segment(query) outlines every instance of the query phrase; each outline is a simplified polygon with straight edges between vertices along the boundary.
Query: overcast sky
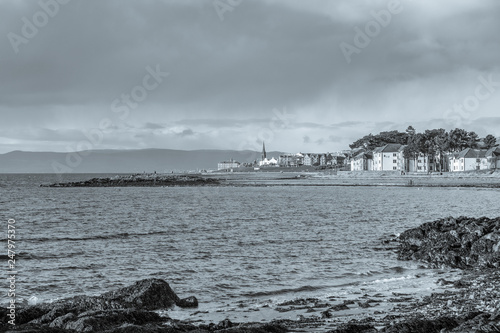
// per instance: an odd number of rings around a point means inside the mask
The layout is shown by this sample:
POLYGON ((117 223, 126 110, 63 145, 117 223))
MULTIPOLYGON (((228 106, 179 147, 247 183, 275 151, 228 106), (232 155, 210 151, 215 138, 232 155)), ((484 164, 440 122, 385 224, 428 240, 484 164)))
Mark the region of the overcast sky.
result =
POLYGON ((420 132, 426 129, 464 127, 483 136, 490 133, 500 137, 500 1, 496 0, 401 0, 401 4, 375 0, 154 0, 148 1, 111 0, 58 0, 25 1, 19 0, 1 0, 0 8, 0 154, 15 150, 38 151, 67 151, 85 149, 131 149, 142 148, 201 149, 259 149, 264 138, 268 150, 322 152, 346 149, 349 143, 366 134, 395 129, 404 130, 411 124, 420 132))

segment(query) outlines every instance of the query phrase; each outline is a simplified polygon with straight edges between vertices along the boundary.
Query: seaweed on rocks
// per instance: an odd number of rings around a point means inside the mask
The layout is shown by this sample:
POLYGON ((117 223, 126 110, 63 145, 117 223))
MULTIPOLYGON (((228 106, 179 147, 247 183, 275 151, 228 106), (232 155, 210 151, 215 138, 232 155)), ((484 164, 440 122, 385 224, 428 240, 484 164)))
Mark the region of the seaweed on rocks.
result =
POLYGON ((500 218, 490 219, 485 217, 476 219, 464 217, 455 218, 450 217, 432 222, 426 223, 416 228, 405 231, 400 236, 399 260, 417 260, 424 261, 435 267, 445 266, 464 269, 481 268, 500 268, 500 218))
POLYGON ((137 175, 123 176, 116 176, 112 178, 94 178, 83 181, 47 184, 41 184, 40 187, 54 187, 58 188, 63 187, 143 187, 166 186, 200 186, 221 185, 221 180, 220 179, 195 175, 171 175, 149 174, 135 174, 137 175))

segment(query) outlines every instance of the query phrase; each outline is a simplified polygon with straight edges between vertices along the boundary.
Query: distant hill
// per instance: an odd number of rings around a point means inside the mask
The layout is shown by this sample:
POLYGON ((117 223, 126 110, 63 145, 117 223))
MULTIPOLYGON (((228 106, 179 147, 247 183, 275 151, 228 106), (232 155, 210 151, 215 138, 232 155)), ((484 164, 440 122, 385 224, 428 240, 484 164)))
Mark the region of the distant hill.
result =
MULTIPOLYGON (((242 163, 261 159, 261 152, 225 150, 198 150, 190 151, 163 149, 143 149, 141 150, 96 150, 79 152, 75 154, 48 152, 33 152, 15 151, 0 155, 0 173, 51 173, 55 172, 53 165, 62 168, 66 168, 66 172, 79 173, 122 173, 151 172, 155 171, 160 172, 206 170, 216 170, 218 162, 232 159, 242 163)), ((267 152, 268 157, 278 157, 282 152, 267 152)))

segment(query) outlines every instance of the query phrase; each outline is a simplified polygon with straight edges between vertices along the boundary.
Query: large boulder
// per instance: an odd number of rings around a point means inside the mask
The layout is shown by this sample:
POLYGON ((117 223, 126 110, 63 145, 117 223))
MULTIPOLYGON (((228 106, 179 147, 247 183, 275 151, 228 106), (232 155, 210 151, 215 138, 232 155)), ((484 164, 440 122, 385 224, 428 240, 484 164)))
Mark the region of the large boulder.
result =
POLYGON ((400 245, 398 258, 404 260, 418 260, 428 262, 434 267, 447 266, 464 269, 479 268, 500 268, 500 218, 490 219, 485 217, 476 219, 464 217, 454 218, 450 217, 432 222, 426 223, 416 228, 405 231, 399 237, 400 245))
POLYGON ((168 308, 179 302, 179 298, 166 281, 159 279, 145 279, 137 282, 130 286, 106 293, 100 296, 104 299, 113 304, 118 304, 122 307, 129 308, 135 308, 139 309, 152 310, 168 308))
POLYGON ((182 308, 194 308, 198 307, 198 301, 196 297, 192 296, 186 298, 178 300, 176 303, 176 305, 182 308))
POLYGON ((107 292, 99 296, 77 296, 72 298, 66 299, 50 304, 51 310, 63 308, 64 309, 79 312, 95 310, 128 309, 132 308, 144 310, 153 310, 169 308, 179 302, 179 298, 166 281, 159 279, 144 279, 136 282, 130 286, 107 292))
MULTIPOLYGON (((158 279, 146 279, 137 282, 130 286, 107 292, 99 296, 78 296, 47 304, 43 304, 17 309, 16 318, 16 325, 28 324, 37 327, 51 327, 55 329, 64 329, 80 331, 98 331, 114 327, 119 324, 140 325, 160 322, 161 318, 155 313, 149 311, 154 310, 172 308, 176 303, 180 306, 193 307, 198 305, 197 299, 193 296, 181 300, 164 280, 158 279)), ((5 319, 2 324, 7 324, 5 319)))

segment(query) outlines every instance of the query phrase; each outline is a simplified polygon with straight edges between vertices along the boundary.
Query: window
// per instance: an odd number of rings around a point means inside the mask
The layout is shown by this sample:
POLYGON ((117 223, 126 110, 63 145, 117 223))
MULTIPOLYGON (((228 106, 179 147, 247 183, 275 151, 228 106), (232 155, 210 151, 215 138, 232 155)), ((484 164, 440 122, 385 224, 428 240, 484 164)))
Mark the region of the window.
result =
POLYGON ((393 160, 393 163, 397 163, 397 160, 393 160))
POLYGON ((396 157, 398 155, 395 153, 393 153, 393 157, 396 157))
POLYGON ((479 159, 476 159, 477 164, 478 163, 482 161, 478 158, 479 159))
POLYGON ((397 167, 393 167, 393 170, 397 170, 397 167))
POLYGON ((418 170, 422 170, 422 167, 420 166, 418 166, 418 170))
POLYGON ((421 161, 419 158, 418 163, 422 163, 422 159, 421 161))

